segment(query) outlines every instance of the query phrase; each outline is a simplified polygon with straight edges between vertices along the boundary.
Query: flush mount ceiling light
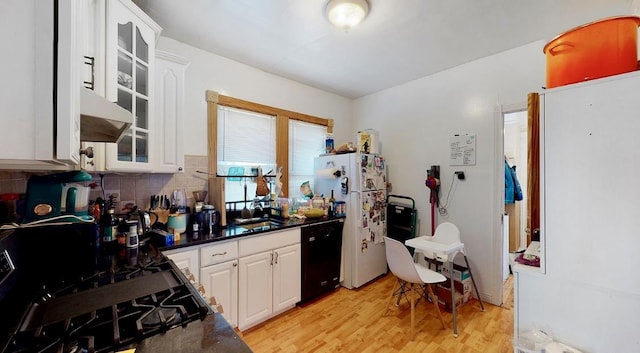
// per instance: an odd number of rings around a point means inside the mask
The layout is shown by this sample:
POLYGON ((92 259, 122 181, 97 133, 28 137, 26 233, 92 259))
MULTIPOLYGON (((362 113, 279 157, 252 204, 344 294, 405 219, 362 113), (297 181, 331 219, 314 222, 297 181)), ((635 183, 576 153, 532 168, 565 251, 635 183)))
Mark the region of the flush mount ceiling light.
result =
POLYGON ((361 22, 367 15, 369 8, 368 4, 366 0, 330 0, 326 7, 326 13, 327 17, 332 24, 347 31, 361 22))

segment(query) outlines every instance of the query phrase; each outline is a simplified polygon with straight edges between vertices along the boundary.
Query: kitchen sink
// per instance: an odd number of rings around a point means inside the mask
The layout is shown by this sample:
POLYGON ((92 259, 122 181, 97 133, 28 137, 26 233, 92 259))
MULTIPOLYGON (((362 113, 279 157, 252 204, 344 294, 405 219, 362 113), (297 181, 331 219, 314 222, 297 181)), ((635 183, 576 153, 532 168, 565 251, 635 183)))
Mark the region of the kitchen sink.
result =
POLYGON ((282 226, 282 223, 275 220, 262 218, 251 218, 249 219, 236 219, 235 222, 237 227, 245 229, 250 232, 261 231, 267 230, 276 229, 282 226))
POLYGON ((234 219, 234 223, 237 225, 251 224, 264 222, 269 220, 268 218, 260 217, 255 217, 251 218, 238 218, 234 219))

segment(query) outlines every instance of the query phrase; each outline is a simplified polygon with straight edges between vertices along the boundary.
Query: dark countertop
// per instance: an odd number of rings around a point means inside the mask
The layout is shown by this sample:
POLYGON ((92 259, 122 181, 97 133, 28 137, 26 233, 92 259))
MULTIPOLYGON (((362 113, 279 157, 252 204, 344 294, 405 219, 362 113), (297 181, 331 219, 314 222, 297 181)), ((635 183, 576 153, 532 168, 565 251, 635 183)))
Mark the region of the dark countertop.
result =
POLYGON ((130 347, 136 349, 136 353, 155 352, 155 353, 170 352, 176 352, 187 353, 194 352, 212 353, 225 352, 248 353, 252 351, 227 322, 219 312, 206 317, 203 321, 198 321, 192 322, 185 328, 175 328, 164 333, 150 337, 130 347))
POLYGON ((250 236, 273 231, 306 226, 329 221, 344 219, 344 217, 321 217, 319 218, 312 218, 298 219, 292 218, 285 220, 281 220, 265 218, 261 220, 256 220, 255 223, 237 224, 231 224, 226 227, 218 229, 212 234, 194 234, 184 233, 180 235, 180 240, 169 246, 162 246, 158 244, 160 250, 168 250, 187 247, 250 236))

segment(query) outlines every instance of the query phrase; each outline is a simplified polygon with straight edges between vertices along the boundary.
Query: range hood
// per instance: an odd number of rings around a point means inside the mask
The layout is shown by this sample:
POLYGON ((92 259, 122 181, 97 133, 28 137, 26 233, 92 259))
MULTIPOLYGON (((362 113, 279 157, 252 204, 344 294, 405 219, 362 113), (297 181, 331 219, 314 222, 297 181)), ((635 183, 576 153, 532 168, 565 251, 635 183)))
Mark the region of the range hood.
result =
POLYGON ((134 117, 132 113, 107 99, 98 95, 93 91, 85 88, 81 88, 80 117, 80 140, 94 142, 117 142, 121 135, 132 125, 134 117))

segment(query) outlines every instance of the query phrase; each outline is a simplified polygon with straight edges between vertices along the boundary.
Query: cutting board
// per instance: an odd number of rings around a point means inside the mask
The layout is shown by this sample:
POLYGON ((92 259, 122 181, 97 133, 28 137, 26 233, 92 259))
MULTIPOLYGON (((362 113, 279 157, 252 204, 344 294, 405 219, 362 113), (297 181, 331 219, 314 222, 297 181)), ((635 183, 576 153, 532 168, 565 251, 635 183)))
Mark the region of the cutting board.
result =
POLYGON ((227 226, 226 215, 225 190, 225 177, 209 176, 209 198, 211 203, 220 214, 220 226, 227 226))

